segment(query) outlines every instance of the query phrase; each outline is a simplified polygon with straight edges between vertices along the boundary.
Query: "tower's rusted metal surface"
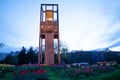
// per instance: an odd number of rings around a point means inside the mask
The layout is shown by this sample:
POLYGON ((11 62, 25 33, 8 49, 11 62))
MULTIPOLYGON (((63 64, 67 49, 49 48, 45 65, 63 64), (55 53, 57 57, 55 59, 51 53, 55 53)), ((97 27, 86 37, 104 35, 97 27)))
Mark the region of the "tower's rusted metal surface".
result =
POLYGON ((44 42, 45 46, 44 61, 44 63, 49 65, 50 64, 54 64, 54 39, 57 39, 58 48, 57 52, 58 50, 58 62, 60 65, 60 52, 59 37, 59 17, 58 8, 58 4, 41 4, 40 20, 40 29, 39 44, 39 49, 38 60, 38 64, 39 64, 43 63, 42 58, 43 55, 42 54, 43 44, 43 40, 45 40, 44 42))

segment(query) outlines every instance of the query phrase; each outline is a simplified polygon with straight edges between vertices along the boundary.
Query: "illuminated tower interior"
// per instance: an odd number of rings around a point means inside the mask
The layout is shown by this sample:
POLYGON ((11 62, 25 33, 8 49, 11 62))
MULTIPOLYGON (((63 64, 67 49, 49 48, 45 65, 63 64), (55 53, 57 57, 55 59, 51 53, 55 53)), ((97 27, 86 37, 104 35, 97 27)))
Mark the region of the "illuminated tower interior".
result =
POLYGON ((60 52, 59 37, 59 17, 58 8, 58 4, 41 4, 40 19, 40 29, 39 44, 39 49, 38 60, 38 64, 39 64, 43 63, 43 59, 42 59, 43 57, 42 57, 44 53, 44 65, 45 64, 54 64, 54 43, 56 42, 54 42, 56 39, 57 43, 57 47, 58 61, 59 65, 60 63, 60 52), (43 54, 42 52, 43 50, 43 45, 45 45, 44 50, 45 50, 43 54))

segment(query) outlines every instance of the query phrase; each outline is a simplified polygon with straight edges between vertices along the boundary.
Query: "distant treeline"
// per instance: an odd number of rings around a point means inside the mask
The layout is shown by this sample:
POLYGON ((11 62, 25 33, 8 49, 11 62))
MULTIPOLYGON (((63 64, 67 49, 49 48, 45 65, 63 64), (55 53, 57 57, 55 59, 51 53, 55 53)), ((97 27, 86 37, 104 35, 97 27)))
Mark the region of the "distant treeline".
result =
POLYGON ((102 62, 113 61, 117 61, 115 62, 120 63, 120 52, 112 51, 77 51, 75 52, 70 52, 65 59, 63 59, 65 63, 70 63, 70 64, 74 63, 87 62, 90 64, 96 64, 98 62, 102 62))
MULTIPOLYGON (((74 51, 68 52, 70 51, 66 48, 62 48, 61 51, 61 64, 68 64, 77 63, 86 62, 90 64, 96 64, 97 62, 110 61, 118 61, 116 62, 120 63, 120 52, 112 51, 109 50, 109 49, 102 51, 74 51)), ((38 62, 37 63, 38 59, 38 49, 34 49, 33 47, 30 47, 27 51, 26 48, 22 47, 23 48, 19 51, 14 52, 10 52, 9 55, 8 53, 4 59, 0 60, 0 63, 11 64, 17 65, 28 64, 37 64, 38 62)), ((58 56, 55 52, 54 56, 56 65, 58 63, 58 59, 57 56, 58 56)), ((44 53, 43 55, 43 64, 44 62, 44 53)))

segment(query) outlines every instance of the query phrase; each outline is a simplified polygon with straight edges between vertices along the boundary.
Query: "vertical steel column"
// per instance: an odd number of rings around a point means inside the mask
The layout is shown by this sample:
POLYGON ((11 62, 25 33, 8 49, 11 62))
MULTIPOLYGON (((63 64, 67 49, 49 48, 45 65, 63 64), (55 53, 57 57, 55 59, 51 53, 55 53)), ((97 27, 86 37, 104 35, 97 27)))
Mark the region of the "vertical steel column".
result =
POLYGON ((61 64, 60 53, 60 42, 59 37, 60 39, 59 32, 59 16, 58 5, 57 6, 57 16, 58 28, 58 63, 61 64))

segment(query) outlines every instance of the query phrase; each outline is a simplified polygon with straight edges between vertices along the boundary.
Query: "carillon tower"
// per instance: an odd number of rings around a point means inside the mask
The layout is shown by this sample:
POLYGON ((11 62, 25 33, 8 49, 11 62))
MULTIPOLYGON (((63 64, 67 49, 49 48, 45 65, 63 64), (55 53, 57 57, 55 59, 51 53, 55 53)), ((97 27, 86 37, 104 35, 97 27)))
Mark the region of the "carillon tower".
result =
POLYGON ((57 44, 58 48, 57 46, 58 50, 57 49, 58 57, 58 62, 60 65, 60 52, 59 37, 59 17, 58 8, 58 4, 41 4, 40 19, 40 32, 39 36, 40 34, 39 39, 39 49, 38 60, 38 64, 39 64, 43 63, 42 58, 44 57, 42 57, 43 55, 42 54, 43 44, 45 44, 44 60, 44 64, 49 64, 47 65, 51 64, 54 64, 54 43, 55 39, 57 40, 57 44))

